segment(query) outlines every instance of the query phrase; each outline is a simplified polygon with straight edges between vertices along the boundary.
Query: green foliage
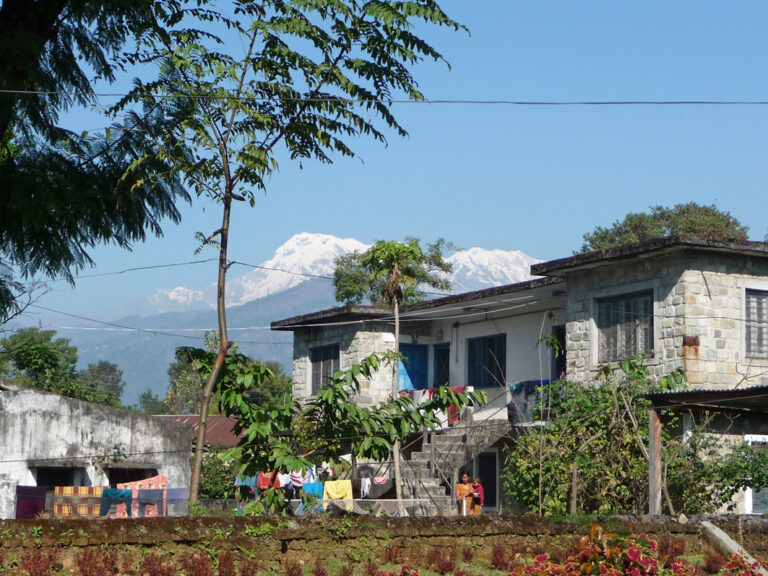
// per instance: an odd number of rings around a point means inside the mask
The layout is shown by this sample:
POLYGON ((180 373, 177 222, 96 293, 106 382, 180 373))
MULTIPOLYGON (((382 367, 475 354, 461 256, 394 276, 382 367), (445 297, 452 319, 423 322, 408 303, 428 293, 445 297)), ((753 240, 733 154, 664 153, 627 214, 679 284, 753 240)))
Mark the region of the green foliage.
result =
POLYGON ((671 208, 653 205, 648 213, 628 213, 622 221, 615 222, 610 228, 596 227, 593 232, 585 234, 581 252, 606 249, 625 244, 653 238, 678 235, 723 240, 733 240, 742 241, 747 240, 748 228, 727 212, 720 211, 714 205, 710 206, 700 205, 694 202, 679 204, 671 208))
POLYGON ((120 401, 125 385, 123 378, 123 373, 116 364, 110 362, 105 360, 100 360, 93 364, 89 364, 87 368, 78 374, 78 381, 81 386, 98 391, 104 394, 108 403, 115 405, 119 405, 120 401))
POLYGON ((371 302, 392 306, 396 300, 400 303, 414 303, 423 299, 423 289, 427 287, 440 290, 450 290, 451 284, 443 275, 451 271, 451 264, 445 261, 443 252, 453 249, 452 244, 440 239, 422 249, 418 239, 408 238, 404 243, 393 241, 378 241, 365 252, 354 252, 337 258, 334 274, 335 297, 337 301, 349 303, 360 303, 366 299, 371 302))
POLYGON ((126 43, 137 49, 161 35, 170 22, 176 20, 182 10, 180 2, 108 0, 101 2, 83 1, 71 2, 4 3, 0 15, 0 89, 8 91, 0 100, 0 179, 3 183, 3 194, 0 200, 0 256, 9 272, 0 276, 0 323, 20 307, 17 300, 27 292, 25 286, 13 279, 12 268, 25 279, 38 273, 72 279, 73 272, 91 264, 90 248, 101 242, 112 242, 124 247, 144 239, 146 232, 159 234, 162 218, 180 219, 174 203, 189 196, 172 176, 152 186, 137 185, 150 173, 168 173, 168 167, 152 157, 126 179, 125 170, 139 158, 146 157, 149 151, 130 125, 92 135, 75 133, 59 126, 59 114, 74 106, 95 105, 92 84, 95 79, 112 82, 128 62, 135 61, 137 55, 123 51, 126 43))
MULTIPOLYGON (((360 379, 370 379, 383 360, 374 355, 345 371, 336 372, 332 381, 319 391, 316 397, 304 405, 287 394, 276 404, 264 405, 249 400, 252 390, 259 387, 272 373, 266 366, 242 361, 236 356, 228 356, 218 385, 223 413, 236 417, 235 433, 243 435, 238 445, 227 453, 226 458, 235 462, 239 473, 253 475, 264 470, 281 471, 305 470, 310 466, 324 462, 342 467, 340 447, 354 440, 353 449, 356 457, 383 460, 388 458, 395 440, 404 440, 411 432, 438 426, 437 412, 447 412, 449 404, 461 407, 486 402, 486 396, 484 392, 457 393, 448 388, 439 388, 428 402, 416 406, 410 398, 397 398, 369 408, 359 407, 350 400, 351 395, 360 391, 360 379), (315 429, 314 438, 307 438, 308 427, 315 429)), ((264 495, 267 509, 279 509, 284 504, 280 495, 270 490, 264 495)), ((206 353, 198 350, 201 366, 208 366, 206 353)))
POLYGON ((165 414, 165 402, 148 388, 139 395, 137 409, 145 414, 165 414))
POLYGON ((234 497, 235 489, 233 485, 236 473, 228 459, 224 457, 225 450, 219 448, 215 448, 204 455, 202 468, 200 488, 200 496, 203 498, 211 498, 222 499, 234 497))
MULTIPOLYGON (((647 455, 650 403, 637 395, 648 392, 676 389, 682 382, 682 372, 677 372, 658 380, 651 379, 640 355, 620 363, 619 375, 605 370, 603 381, 593 386, 567 382, 555 382, 543 388, 533 418, 546 420, 546 426, 521 431, 509 451, 502 477, 503 488, 520 504, 533 511, 551 515, 561 515, 568 512, 574 489, 577 493, 578 512, 604 514, 645 513, 648 502, 648 464, 647 455)), ((689 418, 691 427, 684 432, 679 413, 663 412, 663 480, 675 511, 690 514, 712 512, 728 502, 737 491, 745 487, 768 485, 768 454, 745 444, 735 445, 731 451, 724 453, 721 439, 709 429, 710 419, 705 415, 689 418)))
MULTIPOLYGON (((198 412, 207 376, 210 372, 216 357, 215 348, 215 335, 211 335, 207 340, 208 347, 205 351, 190 347, 181 347, 176 349, 176 360, 169 366, 168 373, 170 382, 164 408, 164 413, 173 414, 194 414, 198 412)), ((291 381, 279 363, 272 361, 263 363, 237 352, 237 347, 232 345, 227 354, 228 360, 225 365, 225 372, 229 370, 242 371, 250 365, 258 364, 268 369, 264 379, 259 386, 249 392, 248 401, 258 404, 273 404, 279 402, 283 396, 291 393, 291 381)), ((222 413, 220 392, 215 390, 212 397, 209 413, 216 414, 222 413)), ((232 374, 225 373, 223 378, 232 379, 232 374)))
MULTIPOLYGON (((77 358, 77 348, 70 345, 69 339, 57 338, 54 330, 43 330, 36 328, 25 328, 14 333, 0 341, 0 378, 24 386, 28 386, 87 401, 116 406, 120 404, 117 398, 95 380, 89 378, 96 373, 90 365, 84 378, 76 370, 77 358)), ((108 362, 102 363, 112 368, 121 374, 115 365, 108 362)))

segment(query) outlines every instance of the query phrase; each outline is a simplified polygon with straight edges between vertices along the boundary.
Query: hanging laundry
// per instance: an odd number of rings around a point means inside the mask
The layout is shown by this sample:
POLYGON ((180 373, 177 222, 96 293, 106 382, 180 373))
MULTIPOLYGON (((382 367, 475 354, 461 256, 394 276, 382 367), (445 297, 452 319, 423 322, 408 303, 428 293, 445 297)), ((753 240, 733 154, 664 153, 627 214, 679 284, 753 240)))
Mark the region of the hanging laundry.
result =
POLYGON ((330 500, 343 500, 343 507, 347 512, 351 512, 353 508, 352 485, 350 480, 338 480, 334 481, 328 481, 324 483, 323 498, 323 509, 326 510, 330 500))
POLYGON ((45 486, 16 486, 16 519, 32 519, 44 511, 46 495, 46 490, 45 486))

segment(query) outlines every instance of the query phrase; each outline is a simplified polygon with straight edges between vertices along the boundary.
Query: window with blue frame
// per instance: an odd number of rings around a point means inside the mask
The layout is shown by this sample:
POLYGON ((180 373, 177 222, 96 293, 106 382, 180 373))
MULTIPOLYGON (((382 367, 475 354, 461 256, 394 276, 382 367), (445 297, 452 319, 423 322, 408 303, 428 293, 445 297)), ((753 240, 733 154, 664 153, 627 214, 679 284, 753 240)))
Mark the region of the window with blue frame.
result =
POLYGON ((450 384, 450 343, 442 343, 434 345, 434 374, 433 387, 445 386, 450 384))
POLYGON ((398 390, 420 389, 424 389, 428 387, 428 346, 416 344, 401 344, 400 351, 406 358, 399 362, 398 379, 398 390))
POLYGON ((467 362, 468 367, 467 380, 467 385, 479 388, 505 385, 506 361, 506 333, 489 336, 469 339, 467 362))

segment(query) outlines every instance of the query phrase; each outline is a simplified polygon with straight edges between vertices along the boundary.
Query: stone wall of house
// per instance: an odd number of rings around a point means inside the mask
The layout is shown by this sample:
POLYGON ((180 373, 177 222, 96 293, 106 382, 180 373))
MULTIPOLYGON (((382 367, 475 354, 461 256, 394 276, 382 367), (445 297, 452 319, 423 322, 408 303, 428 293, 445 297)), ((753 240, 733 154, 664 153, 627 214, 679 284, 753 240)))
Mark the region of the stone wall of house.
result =
POLYGON ((646 361, 653 375, 659 376, 680 368, 686 369, 689 384, 710 387, 731 387, 742 381, 752 384, 768 384, 768 361, 746 358, 745 351, 744 293, 749 288, 768 290, 768 261, 749 257, 689 250, 662 255, 652 255, 623 262, 606 264, 596 269, 568 274, 568 320, 566 329, 567 371, 568 378, 575 381, 593 381, 599 368, 596 317, 596 303, 597 299, 652 289, 654 294, 654 333, 653 356, 646 361))
POLYGON ((126 466, 133 464, 138 468, 153 468, 167 477, 169 487, 189 487, 191 448, 193 444, 192 426, 141 414, 33 390, 26 389, 15 391, 0 390, 0 460, 4 474, 19 485, 37 486, 36 469, 42 467, 60 467, 76 469, 75 485, 92 486, 105 485, 109 483, 106 471, 92 458, 112 453, 114 447, 119 446, 127 455, 122 464, 126 466))
MULTIPOLYGON (((313 348, 338 344, 340 349, 340 369, 345 370, 369 355, 376 353, 383 353, 394 349, 394 336, 390 329, 383 325, 367 323, 363 330, 359 324, 329 326, 319 329, 298 330, 294 332, 293 380, 294 394, 298 397, 309 397, 311 393, 311 385, 312 379, 310 353, 313 348)), ((382 369, 375 373, 370 381, 362 381, 360 395, 354 398, 357 403, 364 406, 378 403, 385 400, 391 395, 392 385, 392 377, 390 369, 382 369)))

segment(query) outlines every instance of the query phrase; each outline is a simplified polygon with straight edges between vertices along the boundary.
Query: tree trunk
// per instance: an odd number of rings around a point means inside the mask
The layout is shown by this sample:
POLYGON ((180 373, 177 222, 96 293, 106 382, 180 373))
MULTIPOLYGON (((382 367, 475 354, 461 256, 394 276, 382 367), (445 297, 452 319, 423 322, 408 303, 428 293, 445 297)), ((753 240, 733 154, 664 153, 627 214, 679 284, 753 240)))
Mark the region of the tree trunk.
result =
MULTIPOLYGON (((393 446, 392 452, 394 467, 396 495, 398 512, 400 517, 405 517, 405 511, 402 493, 402 480, 400 464, 400 443, 397 439, 393 446)), ((399 304, 397 295, 394 300, 395 332, 395 354, 399 355, 399 304)), ((392 395, 393 399, 397 399, 399 394, 398 389, 398 378, 399 356, 394 363, 393 372, 392 395)))
POLYGON ((198 497, 209 406, 211 396, 221 373, 226 355, 231 345, 228 340, 225 301, 226 275, 228 267, 227 258, 228 234, 230 221, 232 198, 228 193, 224 199, 222 225, 220 232, 220 245, 217 296, 217 302, 219 337, 219 348, 214 366, 205 385, 201 401, 194 460, 190 483, 189 502, 196 502, 198 497))

